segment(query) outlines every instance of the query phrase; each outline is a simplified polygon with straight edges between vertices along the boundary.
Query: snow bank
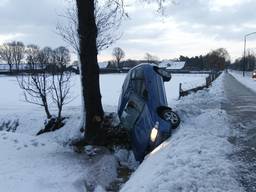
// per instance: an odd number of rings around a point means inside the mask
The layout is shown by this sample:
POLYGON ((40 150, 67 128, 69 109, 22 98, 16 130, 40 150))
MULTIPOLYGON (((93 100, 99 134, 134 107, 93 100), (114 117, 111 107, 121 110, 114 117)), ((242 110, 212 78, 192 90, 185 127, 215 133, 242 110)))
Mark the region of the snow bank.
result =
POLYGON ((242 191, 235 178, 234 168, 228 157, 232 150, 232 145, 227 141, 229 134, 229 127, 227 115, 221 108, 220 103, 224 98, 222 81, 223 75, 213 83, 213 87, 209 90, 203 90, 182 99, 175 104, 175 108, 180 115, 182 120, 181 126, 175 132, 170 139, 165 142, 151 153, 132 176, 128 182, 124 186, 121 191, 124 192, 134 191, 147 192, 151 191, 194 192, 199 191, 203 192, 208 191, 224 191, 235 192, 242 191))

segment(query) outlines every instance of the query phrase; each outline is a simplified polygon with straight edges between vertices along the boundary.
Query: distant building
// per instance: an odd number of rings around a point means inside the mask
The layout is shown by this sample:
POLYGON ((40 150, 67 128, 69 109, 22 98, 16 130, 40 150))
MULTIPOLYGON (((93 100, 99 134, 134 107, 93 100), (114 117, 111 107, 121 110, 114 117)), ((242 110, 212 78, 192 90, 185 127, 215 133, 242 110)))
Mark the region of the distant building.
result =
POLYGON ((182 69, 185 65, 185 61, 177 61, 167 60, 163 60, 163 61, 159 63, 159 67, 161 68, 172 69, 179 70, 177 69, 182 69))
POLYGON ((9 65, 5 64, 0 64, 0 70, 1 72, 5 71, 9 71, 9 65))
MULTIPOLYGON (((0 72, 8 72, 9 71, 9 67, 11 67, 7 64, 0 64, 0 72)), ((19 68, 17 69, 24 69, 28 68, 28 65, 26 64, 22 64, 24 63, 18 65, 19 68)), ((12 64, 12 70, 17 70, 16 65, 14 64, 12 64)))
POLYGON ((100 69, 106 69, 108 67, 109 63, 110 62, 107 61, 103 62, 99 62, 98 64, 100 69))

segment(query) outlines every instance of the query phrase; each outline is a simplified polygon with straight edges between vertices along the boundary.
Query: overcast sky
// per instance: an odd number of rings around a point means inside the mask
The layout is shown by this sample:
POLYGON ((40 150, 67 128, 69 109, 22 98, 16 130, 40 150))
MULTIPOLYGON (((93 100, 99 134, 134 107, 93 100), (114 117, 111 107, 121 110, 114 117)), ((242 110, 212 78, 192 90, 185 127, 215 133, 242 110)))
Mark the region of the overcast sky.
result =
MULTIPOLYGON (((134 3, 135 0, 127 0, 126 4, 127 6, 126 10, 129 15, 129 19, 125 19, 120 29, 122 37, 117 43, 108 49, 100 53, 99 60, 111 59, 111 54, 113 47, 119 46, 126 52, 126 59, 131 58, 139 59, 143 58, 146 52, 150 53, 162 59, 169 58, 176 58, 180 55, 191 56, 205 54, 211 50, 221 47, 227 48, 233 59, 240 56, 243 51, 243 38, 245 34, 256 31, 256 0, 166 0, 164 15, 157 13, 157 7, 151 4, 141 3, 141 0, 134 3)), ((20 40, 27 44, 32 43, 40 45, 41 47, 46 46, 56 47, 62 45, 66 45, 56 33, 56 26, 58 22, 62 24, 62 19, 59 15, 63 13, 67 6, 66 0, 0 0, 0 43, 15 40, 20 40)), ((248 37, 248 48, 254 49, 256 44, 256 35, 248 37)))

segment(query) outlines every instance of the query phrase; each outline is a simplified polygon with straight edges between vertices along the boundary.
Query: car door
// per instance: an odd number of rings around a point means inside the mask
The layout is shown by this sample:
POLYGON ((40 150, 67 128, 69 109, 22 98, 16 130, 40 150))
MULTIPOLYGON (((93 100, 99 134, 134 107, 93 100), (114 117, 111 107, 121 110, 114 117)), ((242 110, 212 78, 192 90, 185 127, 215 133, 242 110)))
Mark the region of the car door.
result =
POLYGON ((121 115, 121 122, 123 127, 130 130, 133 128, 137 120, 141 114, 141 113, 143 110, 145 104, 135 93, 131 93, 131 94, 127 103, 122 114, 121 115))

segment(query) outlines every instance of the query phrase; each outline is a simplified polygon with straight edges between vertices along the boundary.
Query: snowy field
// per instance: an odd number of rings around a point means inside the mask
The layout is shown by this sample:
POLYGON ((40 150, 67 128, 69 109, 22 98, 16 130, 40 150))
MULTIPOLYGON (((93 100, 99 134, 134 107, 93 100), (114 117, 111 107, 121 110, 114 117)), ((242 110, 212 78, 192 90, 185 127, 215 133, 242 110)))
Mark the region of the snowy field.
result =
MULTIPOLYGON (((81 137, 81 133, 77 129, 80 122, 80 93, 78 76, 74 77, 72 92, 75 98, 64 110, 64 114, 69 116, 64 127, 57 131, 39 136, 34 136, 43 124, 44 116, 42 110, 35 106, 24 102, 22 92, 18 89, 15 77, 1 77, 0 78, 0 85, 3 90, 0 95, 0 125, 7 120, 17 120, 19 123, 16 133, 0 131, 0 149, 1 153, 0 160, 0 191, 17 192, 58 192, 103 191, 117 176, 117 159, 127 162, 132 161, 129 152, 119 152, 113 155, 100 148, 96 149, 87 149, 88 153, 76 154, 67 144, 71 138, 81 137), (94 153, 99 154, 94 157, 94 153)), ((220 101, 224 99, 222 83, 223 74, 209 90, 203 90, 177 101, 179 83, 195 84, 204 83, 206 75, 183 75, 173 75, 173 79, 166 85, 167 96, 170 106, 174 108, 181 117, 181 125, 168 140, 150 154, 139 167, 122 189, 122 191, 138 191, 142 192, 159 191, 185 192, 208 191, 229 191, 235 192, 242 191, 240 187, 236 182, 232 164, 227 157, 231 150, 231 144, 226 140, 229 136, 227 116, 220 106, 220 101)), ((123 80, 126 75, 120 74, 113 75, 101 75, 101 87, 105 111, 115 111, 123 80)))
POLYGON ((252 72, 245 72, 245 76, 243 76, 243 72, 241 71, 239 71, 229 70, 229 73, 234 77, 241 83, 243 84, 250 89, 256 92, 256 80, 252 79, 252 72))
MULTIPOLYGON (((24 102, 24 99, 22 91, 18 86, 17 82, 15 77, 0 76, 0 86, 3 90, 0 95, 0 104, 1 108, 5 107, 5 110, 12 111, 13 109, 22 108, 22 109, 26 108, 30 109, 35 107, 34 105, 24 102)), ((102 97, 102 104, 112 106, 117 106, 118 100, 119 95, 121 91, 122 84, 126 75, 127 74, 104 74, 100 76, 101 89, 102 97)), ((165 83, 166 87, 167 97, 169 101, 178 99, 179 93, 179 83, 182 83, 186 89, 188 89, 205 84, 205 79, 207 76, 207 74, 173 74, 171 81, 165 83)), ((80 80, 79 76, 73 76, 72 83, 72 90, 71 90, 73 101, 67 105, 69 107, 79 107, 81 104, 80 80)))

